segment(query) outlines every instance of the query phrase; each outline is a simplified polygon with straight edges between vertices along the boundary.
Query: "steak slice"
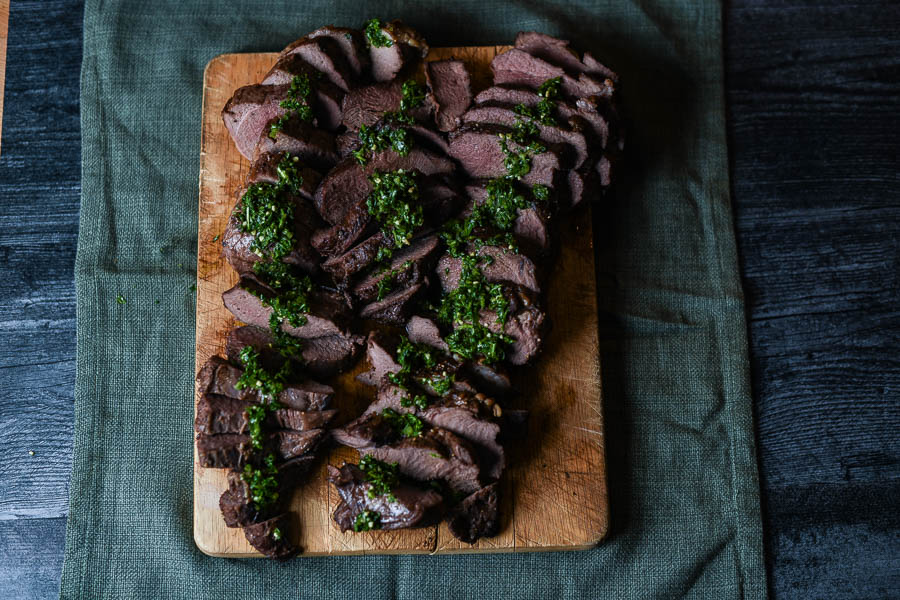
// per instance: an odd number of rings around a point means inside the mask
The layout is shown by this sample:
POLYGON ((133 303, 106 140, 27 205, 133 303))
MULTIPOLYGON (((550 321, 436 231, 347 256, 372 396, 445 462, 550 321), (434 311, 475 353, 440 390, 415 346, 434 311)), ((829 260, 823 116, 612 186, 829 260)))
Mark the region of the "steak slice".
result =
MULTIPOLYGON (((314 229, 321 221, 310 203, 300 195, 294 195, 285 191, 286 196, 293 208, 293 227, 294 239, 291 251, 280 261, 296 266, 303 272, 313 274, 317 272, 321 258, 312 247, 310 242, 314 229)), ((240 275, 251 274, 254 263, 263 259, 251 248, 255 238, 253 234, 241 231, 241 218, 243 214, 243 199, 235 205, 222 238, 223 252, 226 260, 240 275)))
MULTIPOLYGON (((513 234, 525 247, 526 252, 542 253, 549 248, 551 241, 551 232, 550 228, 551 214, 546 206, 535 203, 531 206, 518 209, 516 219, 513 224, 513 234)), ((472 205, 482 205, 488 196, 485 181, 466 185, 465 192, 470 201, 469 206, 464 211, 463 215, 469 215, 472 205)))
MULTIPOLYGON (((229 433, 248 433, 249 427, 246 410, 250 403, 240 400, 217 395, 203 394, 197 406, 194 427, 196 433, 212 434, 229 433)), ((271 412, 266 423, 269 429, 279 428, 300 431, 321 428, 333 419, 337 412, 336 410, 318 411, 301 411, 289 408, 282 408, 271 412)))
MULTIPOLYGON (((310 338, 334 335, 347 335, 347 328, 352 316, 350 308, 343 296, 338 293, 315 287, 309 295, 309 310, 305 315, 307 322, 296 328, 286 321, 282 322, 281 329, 290 335, 301 338, 310 338)), ((223 304, 240 321, 246 324, 261 327, 268 327, 273 308, 262 303, 260 296, 269 300, 273 299, 277 294, 253 275, 243 275, 238 284, 223 293, 223 304)))
POLYGON ((563 40, 538 32, 531 31, 529 32, 519 32, 514 43, 515 47, 547 62, 561 67, 571 74, 576 75, 585 73, 602 78, 609 78, 614 82, 619 78, 614 72, 597 61, 589 53, 585 53, 583 61, 578 52, 571 48, 568 40, 563 40))
POLYGON ((361 238, 371 235, 377 224, 372 218, 365 201, 360 201, 346 211, 340 221, 331 227, 317 230, 311 237, 311 245, 323 256, 333 257, 344 253, 361 238))
POLYGON ((602 77, 598 79, 586 73, 581 73, 576 77, 568 74, 561 68, 517 48, 516 47, 494 57, 491 64, 495 85, 504 85, 523 86, 536 89, 548 79, 561 77, 561 90, 564 96, 571 98, 594 96, 611 99, 615 91, 615 83, 611 79, 602 77))
POLYGON ((331 433, 334 440, 340 444, 360 450, 367 449, 397 441, 399 436, 389 421, 380 414, 365 414, 342 427, 333 429, 331 433))
MULTIPOLYGON (((238 88, 223 109, 223 121, 240 153, 248 159, 252 159, 253 153, 260 138, 268 133, 267 128, 271 122, 285 114, 286 110, 279 105, 285 99, 290 88, 290 84, 272 85, 259 84, 238 88)), ((341 91, 328 83, 319 81, 314 85, 310 100, 314 116, 313 124, 324 129, 332 130, 340 126, 341 112, 341 91)))
POLYGON ((328 466, 327 478, 336 488, 342 499, 332 516, 343 532, 352 529, 358 515, 365 511, 374 511, 380 515, 380 529, 387 530, 427 526, 438 522, 444 511, 443 497, 433 489, 424 489, 402 482, 395 486, 391 491, 393 498, 380 494, 371 498, 367 495, 371 485, 357 465, 345 464, 339 469, 331 465, 328 466))
POLYGON ((251 160, 253 151, 267 124, 273 119, 281 117, 287 111, 278 104, 286 97, 289 85, 268 86, 262 85, 250 85, 237 89, 225 106, 222 113, 224 123, 238 150, 245 157, 251 160))
POLYGON ((485 476, 492 481, 498 479, 505 467, 505 452, 497 440, 502 428, 494 419, 503 413, 500 407, 494 400, 482 394, 465 391, 454 391, 442 398, 434 400, 426 409, 419 409, 414 406, 403 406, 402 400, 409 395, 407 391, 395 385, 383 385, 378 391, 376 400, 366 410, 362 419, 378 416, 384 409, 389 408, 399 413, 412 413, 430 426, 447 430, 472 443, 476 450, 485 476))
MULTIPOLYGON (((524 255, 510 252, 503 248, 495 246, 482 246, 478 248, 471 246, 468 251, 478 256, 489 257, 490 263, 480 265, 480 269, 487 281, 495 283, 504 282, 521 286, 536 293, 540 293, 540 286, 538 281, 537 270, 533 261, 524 255)), ((449 255, 445 255, 440 258, 436 269, 442 288, 446 291, 453 290, 458 286, 462 268, 462 260, 449 255)))
MULTIPOLYGON (((251 499, 251 491, 239 472, 231 471, 228 475, 229 486, 220 497, 219 504, 226 526, 231 528, 242 527, 264 520, 275 510, 279 510, 276 506, 263 512, 259 511, 251 499)), ((286 462, 277 467, 278 472, 277 479, 280 497, 283 498, 285 494, 301 475, 307 472, 316 459, 314 455, 305 455, 286 462)), ((283 501, 277 504, 282 505, 283 501)))
POLYGON ((458 60, 442 60, 425 63, 425 75, 435 108, 435 121, 440 131, 450 131, 457 128, 461 123, 460 118, 472 102, 472 93, 469 73, 464 63, 458 60))
POLYGON ((529 307, 521 310, 509 316, 505 324, 498 323, 496 313, 489 311, 481 311, 480 323, 495 333, 503 333, 513 339, 512 343, 507 347, 505 359, 513 365, 524 365, 531 361, 539 352, 542 346, 545 317, 545 313, 536 307, 529 307))
POLYGON ((362 349, 365 339, 362 335, 335 335, 310 338, 304 340, 302 355, 304 367, 311 374, 318 377, 325 377, 334 375, 351 366, 362 349))
POLYGON ((390 149, 375 153, 370 157, 365 166, 359 165, 354 157, 346 157, 324 179, 316 192, 315 205, 321 216, 329 223, 334 225, 340 222, 346 212, 364 200, 372 190, 367 177, 376 171, 390 171, 400 169, 418 172, 425 176, 452 174, 456 168, 453 161, 446 157, 419 147, 413 147, 406 156, 401 156, 390 149))
MULTIPOLYGON (((247 388, 239 390, 234 387, 243 372, 241 368, 235 366, 218 356, 213 356, 203 366, 197 376, 198 391, 201 396, 210 395, 219 396, 245 402, 258 401, 258 395, 255 389, 247 388)), ((277 400, 286 407, 302 411, 327 409, 335 391, 329 386, 308 380, 286 385, 277 400)), ((245 344, 238 347, 229 335, 228 356, 238 363, 240 350, 245 344)))
POLYGON ((386 374, 399 372, 401 367, 394 357, 395 348, 394 344, 387 340, 385 336, 375 331, 371 331, 367 339, 366 357, 370 366, 370 370, 357 376, 357 380, 372 386, 380 385, 386 374))
POLYGON ((414 30, 398 20, 394 20, 382 26, 381 33, 391 40, 391 45, 386 47, 369 46, 372 78, 377 82, 390 81, 404 71, 410 71, 427 55, 428 47, 424 39, 414 30))
MULTIPOLYGON (((472 178, 484 178, 488 179, 507 176, 508 172, 504 164, 505 155, 501 149, 499 134, 512 134, 513 130, 507 127, 492 125, 478 125, 473 124, 464 126, 449 135, 450 155, 457 160, 465 173, 472 178)), ((558 155, 550 148, 531 158, 531 169, 522 179, 523 183, 530 185, 540 184, 553 188, 553 175, 560 167, 558 155)), ((522 147, 511 141, 508 146, 515 151, 522 147)))
POLYGON ((340 256, 330 258, 322 263, 322 269, 329 273, 338 285, 347 286, 354 277, 372 265, 376 260, 379 250, 393 247, 393 241, 380 230, 355 246, 340 256))
POLYGON ((432 319, 421 316, 412 316, 406 325, 406 329, 407 335, 411 342, 418 344, 423 344, 437 349, 446 354, 450 353, 448 345, 442 338, 440 330, 438 326, 432 319))
POLYGON ((288 83, 293 75, 289 70, 280 65, 284 62, 297 58, 324 75, 325 79, 345 92, 353 86, 355 76, 344 54, 344 50, 339 43, 330 37, 324 36, 314 38, 304 37, 288 45, 280 54, 279 60, 263 81, 269 83, 282 82, 286 77, 288 83))
MULTIPOLYGON (((583 134, 578 131, 567 130, 553 125, 546 125, 537 121, 532 122, 537 126, 539 139, 546 147, 559 149, 560 167, 564 169, 576 169, 581 167, 588 158, 588 145, 583 134)), ((522 118, 509 108, 499 106, 481 105, 473 108, 461 115, 462 124, 477 123, 497 125, 513 128, 522 118)))
POLYGON ((393 444, 369 449, 367 453, 380 460, 391 463, 397 462, 401 473, 407 476, 421 481, 444 480, 455 491, 472 493, 482 487, 480 472, 475 452, 470 444, 455 434, 439 428, 432 428, 417 437, 405 438, 393 444))
MULTIPOLYGON (((280 180, 277 168, 286 154, 280 153, 265 153, 257 155, 251 164, 249 173, 246 180, 247 187, 254 183, 264 183, 277 184, 280 180)), ((298 196, 308 203, 312 201, 316 190, 322 178, 320 173, 300 162, 299 157, 293 156, 289 159, 297 168, 302 181, 298 196)), ((313 219, 313 224, 316 220, 317 214, 313 219)))
MULTIPOLYGON (((254 459, 255 453, 250 444, 250 435, 227 433, 213 435, 197 434, 197 448, 200 465, 207 468, 219 468, 240 469, 254 459)), ((307 431, 278 431, 269 435, 265 442, 263 452, 273 451, 280 463, 302 455, 313 449, 324 436, 324 429, 315 429, 307 431)))
MULTIPOLYGON (((592 141, 597 143, 602 148, 606 147, 609 137, 610 126, 605 116, 598 111, 598 106, 584 99, 580 99, 573 103, 560 99, 555 102, 556 112, 559 119, 568 124, 570 128, 590 135, 592 141)), ((498 106, 511 109, 520 104, 533 108, 543 99, 535 90, 529 88, 498 86, 492 86, 479 93, 475 99, 475 105, 498 106)))
POLYGON ((306 37, 312 39, 323 37, 330 38, 340 46, 345 60, 353 74, 355 83, 369 76, 369 57, 364 36, 360 30, 328 25, 309 33, 306 37))
POLYGON ((266 521, 246 526, 242 529, 248 542, 258 551, 267 557, 277 559, 286 559, 296 554, 300 549, 291 543, 288 538, 291 527, 289 514, 284 513, 266 521))
POLYGON ((339 158, 336 147, 334 134, 296 118, 290 118, 276 134, 274 139, 269 135, 264 135, 260 137, 254 151, 254 159, 266 153, 279 153, 288 152, 301 161, 323 171, 329 170, 338 162, 339 158))
POLYGON ((418 283, 424 280, 426 273, 430 272, 436 258, 440 246, 437 236, 432 235, 415 240, 411 245, 395 252, 387 268, 370 274, 363 279, 353 287, 352 292, 358 298, 366 302, 370 302, 377 299, 379 294, 379 284, 388 276, 392 288, 399 288, 418 283))
POLYGON ((449 511, 447 520, 450 531, 457 538, 466 543, 473 543, 482 537, 493 537, 499 532, 498 505, 499 507, 497 484, 493 483, 471 494, 449 511))
POLYGON ((360 318, 373 320, 392 325, 403 326, 412 310, 412 304, 418 295, 428 284, 427 278, 421 282, 412 284, 407 287, 392 292, 382 299, 363 306, 359 314, 360 318))

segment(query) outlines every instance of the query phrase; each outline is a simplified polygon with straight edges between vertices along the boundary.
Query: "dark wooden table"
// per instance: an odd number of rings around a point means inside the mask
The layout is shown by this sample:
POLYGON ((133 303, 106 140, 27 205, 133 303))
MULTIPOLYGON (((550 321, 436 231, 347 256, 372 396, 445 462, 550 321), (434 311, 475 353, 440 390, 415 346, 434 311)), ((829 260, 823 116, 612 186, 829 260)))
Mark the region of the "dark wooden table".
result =
MULTIPOLYGON (((894 1, 854 4, 769 0, 738 0, 726 10, 727 91, 735 212, 748 310, 770 587, 775 598, 900 598, 900 252, 900 4, 894 1)), ((80 0, 12 0, 0 164, 0 257, 4 266, 0 296, 0 598, 56 598, 62 559, 73 428, 73 385, 75 373, 75 300, 73 280, 80 189, 79 74, 81 55, 82 8, 80 0)))

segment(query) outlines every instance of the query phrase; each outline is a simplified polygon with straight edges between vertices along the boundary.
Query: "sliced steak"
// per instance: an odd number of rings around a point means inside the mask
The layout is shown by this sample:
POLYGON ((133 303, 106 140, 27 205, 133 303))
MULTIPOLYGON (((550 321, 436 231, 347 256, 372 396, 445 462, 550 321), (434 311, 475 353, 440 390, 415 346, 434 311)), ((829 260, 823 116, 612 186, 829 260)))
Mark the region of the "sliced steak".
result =
POLYGON ((391 150, 387 150, 375 153, 370 157, 365 166, 359 165, 354 157, 345 158, 325 177, 316 193, 315 206, 324 219, 332 225, 339 223, 345 214, 351 207, 363 202, 372 190, 367 177, 376 171, 390 171, 400 169, 419 172, 425 176, 450 174, 454 172, 455 166, 451 159, 418 147, 413 147, 406 156, 401 156, 391 150))
MULTIPOLYGON (((246 180, 247 187, 254 183, 266 183, 275 184, 280 181, 278 168, 285 154, 281 153, 265 153, 257 155, 251 164, 249 173, 246 180)), ((300 162, 299 157, 293 156, 289 158, 293 165, 297 167, 300 177, 302 181, 298 196, 308 202, 312 201, 316 190, 322 178, 321 174, 317 171, 300 162)), ((315 217, 312 222, 307 225, 315 224, 315 217)))
POLYGON ((225 106, 222 113, 224 123, 238 150, 244 157, 251 159, 257 143, 268 123, 273 119, 281 117, 287 111, 278 104, 286 97, 289 85, 268 86, 262 85, 251 85, 238 88, 225 106))
POLYGON ((383 47, 369 46, 369 51, 372 76, 375 81, 379 82, 392 80, 399 74, 405 71, 411 71, 413 67, 427 55, 428 47, 424 39, 416 31, 396 19, 382 26, 381 31, 391 42, 390 46, 383 47))
POLYGON ((438 522, 444 511, 443 497, 433 489, 424 489, 402 482, 393 488, 391 492, 393 498, 380 494, 370 498, 368 493, 372 485, 367 482, 365 474, 354 464, 345 464, 339 469, 329 464, 327 478, 336 488, 342 500, 333 514, 333 518, 343 531, 353 530, 356 519, 363 511, 372 511, 379 514, 379 529, 387 530, 427 526, 438 522))
MULTIPOLYGON (((245 402, 258 400, 256 389, 246 388, 240 390, 235 387, 244 371, 218 356, 213 356, 203 366, 197 376, 198 391, 201 396, 208 395, 220 396, 245 402)), ((329 386, 308 380, 286 385, 277 400, 286 407, 301 411, 327 409, 335 391, 329 386)), ((240 349, 249 344, 236 345, 240 342, 229 333, 227 345, 229 359, 239 362, 240 349)), ((244 330, 240 337, 247 338, 248 328, 238 328, 244 330)))
MULTIPOLYGON (((212 434, 229 433, 248 433, 249 423, 246 411, 250 403, 240 400, 217 395, 204 394, 197 405, 194 429, 196 433, 212 434)), ((269 429, 276 428, 304 431, 323 427, 335 417, 337 410, 319 411, 301 411, 283 407, 272 412, 266 424, 269 429)))
MULTIPOLYGON (((535 204, 533 206, 517 209, 517 216, 513 226, 513 233, 517 240, 525 246, 526 253, 532 252, 541 253, 549 248, 551 240, 551 232, 550 228, 551 214, 546 206, 535 204)), ((465 192, 470 201, 470 206, 463 213, 467 214, 471 213, 471 204, 483 204, 487 197, 487 190, 483 181, 466 185, 465 192)))
POLYGON ((345 252, 363 237, 367 237, 375 232, 377 224, 371 215, 365 201, 360 201, 346 211, 340 221, 331 227, 318 230, 311 236, 311 245, 323 256, 332 257, 337 256, 345 252))
MULTIPOLYGON (((278 502, 276 506, 267 508, 264 512, 259 511, 251 498, 251 491, 239 472, 231 471, 228 475, 229 487, 220 495, 219 505, 227 527, 243 527, 264 520, 274 512, 278 512, 285 502, 278 502)), ((302 475, 307 472, 316 459, 314 455, 305 455, 286 462, 279 466, 277 478, 280 498, 284 498, 285 494, 302 475)))
MULTIPOLYGON (((558 118, 572 129, 580 131, 591 136, 591 140, 599 144, 601 148, 605 148, 609 137, 610 127, 606 117, 598 111, 598 106, 585 99, 580 99, 573 103, 561 99, 554 102, 558 118)), ((492 86, 479 93, 475 99, 475 105, 492 106, 511 108, 521 104, 533 109, 543 98, 534 89, 518 87, 492 86)))
POLYGON ((378 391, 376 401, 369 406, 364 413, 363 420, 379 416, 384 409, 389 408, 399 413, 413 413, 430 426, 447 430, 463 438, 473 444, 485 477, 491 480, 497 480, 505 467, 505 453, 498 440, 501 428, 496 420, 502 413, 500 406, 492 399, 481 393, 454 391, 442 398, 434 400, 426 409, 419 409, 414 406, 403 406, 403 400, 410 394, 405 390, 393 385, 382 385, 378 391))
POLYGON ((276 134, 274 139, 269 135, 264 135, 260 137, 254 151, 254 159, 266 153, 279 153, 288 152, 294 157, 298 157, 300 161, 324 172, 332 168, 339 160, 334 134, 295 118, 288 120, 276 134))
POLYGON ((359 87, 349 92, 343 99, 343 107, 342 122, 350 132, 357 132, 362 125, 371 126, 381 119, 385 113, 398 110, 402 95, 400 82, 393 82, 380 83, 359 87))
POLYGON ((375 263, 379 250, 393 247, 393 241, 380 230, 343 254, 326 260, 321 265, 322 269, 329 273, 338 285, 349 285, 351 279, 361 273, 375 263))
POLYGON ((524 365, 531 361, 539 352, 542 346, 545 317, 545 313, 536 307, 530 307, 521 310, 509 316, 505 324, 498 323, 496 313, 489 311, 481 311, 480 323, 496 333, 503 333, 513 339, 512 343, 507 347, 505 359, 512 365, 524 365))
MULTIPOLYGON (((472 247, 468 250, 479 256, 490 257, 491 261, 487 264, 480 264, 480 269, 488 282, 505 282, 522 286, 536 293, 541 291, 536 268, 534 262, 525 255, 512 252, 496 246, 482 246, 478 248, 472 247)), ((439 260, 436 270, 443 289, 447 291, 453 290, 458 286, 462 268, 462 260, 448 255, 444 255, 439 260)))
MULTIPOLYGON (((197 450, 201 466, 209 468, 219 468, 240 469, 254 458, 255 454, 250 444, 250 435, 229 433, 213 435, 199 434, 197 438, 197 450)), ((269 435, 265 441, 263 453, 274 452, 278 461, 283 462, 302 455, 312 450, 324 436, 324 429, 316 429, 307 431, 278 431, 269 435)))
POLYGON ((432 428, 420 436, 412 438, 405 438, 393 444, 370 449, 366 452, 380 460, 391 463, 397 462, 401 473, 407 476, 421 481, 444 480, 455 491, 472 493, 482 487, 480 472, 475 452, 469 443, 451 432, 438 428, 432 428))
POLYGON ((282 514, 265 521, 246 526, 242 529, 248 542, 258 551, 269 558, 282 559, 290 558, 300 550, 289 541, 289 533, 291 529, 289 514, 282 514))
MULTIPOLYGON (((302 38, 289 45, 281 52, 279 61, 264 81, 280 75, 279 65, 284 61, 294 58, 298 58, 324 75, 325 79, 345 92, 351 88, 355 80, 355 76, 350 66, 340 43, 327 36, 319 36, 315 38, 302 38)), ((292 75, 288 74, 288 82, 292 75)))
POLYGON ((495 57, 491 64, 495 85, 509 85, 530 87, 536 89, 547 80, 557 77, 561 77, 561 90, 564 96, 571 98, 594 96, 611 98, 615 91, 615 84, 611 79, 602 77, 598 79, 586 73, 581 73, 576 77, 568 74, 561 68, 517 48, 513 48, 495 57))
POLYGON ((465 363, 465 373, 469 375, 475 382, 479 388, 496 395, 504 395, 510 392, 512 388, 512 383, 509 376, 500 365, 488 365, 483 362, 473 361, 465 363))
POLYGON ((547 62, 561 67, 571 74, 575 75, 585 73, 602 78, 609 78, 615 82, 618 78, 616 74, 593 58, 589 53, 585 53, 583 61, 579 53, 570 47, 568 40, 561 40, 539 32, 529 31, 531 32, 519 32, 514 43, 515 47, 547 62))
MULTIPOLYGON (((282 330, 290 335, 301 338, 310 338, 334 335, 345 335, 352 315, 350 308, 342 295, 320 288, 314 288, 309 295, 309 310, 305 315, 308 322, 296 328, 285 321, 281 325, 282 330)), ((259 296, 271 300, 277 295, 273 290, 251 275, 244 275, 238 284, 223 293, 223 304, 240 321, 246 324, 267 327, 273 309, 263 303, 259 296)))
MULTIPOLYGON (((588 145, 583 134, 578 131, 567 130, 563 128, 534 121, 538 129, 539 140, 549 148, 559 148, 560 167, 564 169, 577 169, 583 165, 588 156, 588 145)), ((511 109, 499 106, 481 105, 471 109, 461 116, 463 123, 477 123, 497 125, 513 128, 517 122, 523 119, 511 109)))
POLYGON ((382 382, 386 374, 400 371, 400 364, 394 359, 395 346, 383 335, 374 331, 369 334, 367 339, 366 356, 370 366, 370 370, 357 376, 358 380, 368 385, 377 386, 382 382))
POLYGON ((363 306, 359 314, 360 318, 372 320, 391 325, 402 326, 406 321, 413 308, 413 303, 419 294, 428 284, 427 278, 422 282, 416 283, 392 292, 382 299, 363 306))
MULTIPOLYGON (((450 153, 459 163, 465 173, 472 178, 483 178, 488 179, 507 176, 508 172, 504 164, 505 155, 501 149, 499 134, 512 134, 513 130, 506 127, 491 125, 466 125, 450 134, 450 153)), ((531 170, 521 179, 526 185, 539 184, 552 187, 554 172, 560 168, 558 155, 550 148, 531 158, 531 170)), ((509 148, 514 151, 519 150, 520 146, 514 142, 509 142, 509 148)))
POLYGON ((331 434, 334 440, 340 444, 360 450, 363 450, 391 443, 397 441, 400 437, 389 421, 380 414, 371 413, 360 417, 340 428, 332 429, 331 434))
POLYGON ((451 532, 455 537, 466 543, 473 543, 483 537, 491 537, 499 534, 499 525, 498 510, 499 506, 497 484, 491 484, 471 494, 451 509, 447 519, 448 525, 451 532))
POLYGON ((410 245, 394 253, 390 263, 386 268, 370 274, 353 287, 352 292, 358 298, 366 302, 377 300, 379 295, 379 284, 387 277, 391 283, 381 288, 397 289, 421 282, 431 270, 440 247, 438 237, 433 235, 416 240, 410 245))
POLYGON ((414 343, 427 345, 437 349, 447 354, 451 353, 448 346, 442 338, 440 330, 438 326, 432 319, 421 316, 412 316, 406 325, 406 330, 408 338, 414 343))
POLYGON ((425 65, 425 73, 427 82, 435 107, 435 121, 440 131, 450 131, 457 128, 461 123, 460 118, 472 102, 472 93, 469 73, 464 63, 458 60, 429 61, 425 65))
POLYGON ((326 37, 332 40, 341 48, 344 58, 352 73, 355 83, 369 76, 369 57, 364 36, 360 30, 328 25, 320 28, 305 36, 311 39, 326 37))
MULTIPOLYGON (((285 197, 293 208, 293 227, 294 239, 291 251, 280 260, 295 266, 305 273, 313 274, 318 271, 321 258, 311 245, 310 241, 314 230, 321 222, 318 215, 309 202, 300 195, 293 195, 285 191, 285 197)), ((252 248, 255 236, 240 230, 244 207, 242 199, 235 206, 229 219, 221 241, 226 261, 240 274, 248 274, 252 272, 253 264, 262 259, 252 248)))
POLYGON ((355 361, 362 349, 365 341, 363 336, 353 334, 351 335, 336 335, 311 338, 304 340, 302 355, 304 367, 310 374, 319 377, 326 377, 334 375, 350 367, 355 361))

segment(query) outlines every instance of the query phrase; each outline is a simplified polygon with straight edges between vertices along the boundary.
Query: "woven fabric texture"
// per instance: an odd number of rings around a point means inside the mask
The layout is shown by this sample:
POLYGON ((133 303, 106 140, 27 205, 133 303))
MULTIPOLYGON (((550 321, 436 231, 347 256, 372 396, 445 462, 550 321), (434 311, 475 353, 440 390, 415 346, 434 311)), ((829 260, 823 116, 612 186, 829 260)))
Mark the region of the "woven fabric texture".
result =
POLYGON ((731 216, 722 76, 721 5, 711 0, 688 2, 632 0, 399 2, 87 0, 82 78, 83 190, 76 269, 78 336, 75 451, 61 598, 214 598, 218 599, 351 598, 764 598, 766 594, 744 313, 731 216), (192 399, 194 336, 194 279, 202 74, 208 60, 225 52, 272 51, 322 24, 358 25, 370 17, 401 18, 420 30, 433 46, 510 44, 517 31, 535 29, 570 39, 577 48, 589 50, 620 73, 628 122, 627 153, 615 194, 597 210, 598 286, 612 522, 609 538, 594 550, 572 552, 484 555, 299 558, 287 563, 209 558, 197 550, 192 539, 192 399))

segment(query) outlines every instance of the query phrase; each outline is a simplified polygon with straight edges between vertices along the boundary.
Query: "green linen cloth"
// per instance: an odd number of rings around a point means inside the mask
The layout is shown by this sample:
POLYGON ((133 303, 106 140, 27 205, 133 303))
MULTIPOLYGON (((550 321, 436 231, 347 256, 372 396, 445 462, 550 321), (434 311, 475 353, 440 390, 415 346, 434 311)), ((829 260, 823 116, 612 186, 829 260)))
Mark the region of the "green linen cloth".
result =
POLYGON ((416 2, 87 0, 82 81, 83 190, 76 272, 78 329, 75 452, 61 598, 209 598, 222 599, 335 598, 764 598, 766 593, 743 304, 731 218, 723 96, 721 5, 713 1, 617 0, 416 2), (604 204, 596 218, 602 349, 612 527, 608 540, 589 551, 490 555, 333 557, 278 562, 211 558, 198 551, 192 540, 192 390, 194 358, 194 279, 202 75, 205 64, 218 53, 274 50, 322 24, 358 25, 372 16, 403 19, 425 34, 431 46, 509 44, 517 31, 534 29, 571 39, 577 48, 592 51, 620 73, 629 123, 626 162, 615 195, 604 204))

